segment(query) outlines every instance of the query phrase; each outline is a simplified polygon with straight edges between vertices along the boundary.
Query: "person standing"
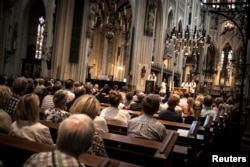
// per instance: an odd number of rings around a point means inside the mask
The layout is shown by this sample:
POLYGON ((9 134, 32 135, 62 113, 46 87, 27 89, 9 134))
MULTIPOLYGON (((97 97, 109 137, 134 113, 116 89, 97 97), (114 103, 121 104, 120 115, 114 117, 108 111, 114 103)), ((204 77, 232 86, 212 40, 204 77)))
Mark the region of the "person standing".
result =
POLYGON ((196 86, 196 82, 193 80, 189 83, 190 93, 193 98, 195 95, 196 86))
POLYGON ((188 84, 187 80, 184 80, 181 85, 181 89, 182 88, 186 89, 186 92, 189 92, 189 82, 188 84))

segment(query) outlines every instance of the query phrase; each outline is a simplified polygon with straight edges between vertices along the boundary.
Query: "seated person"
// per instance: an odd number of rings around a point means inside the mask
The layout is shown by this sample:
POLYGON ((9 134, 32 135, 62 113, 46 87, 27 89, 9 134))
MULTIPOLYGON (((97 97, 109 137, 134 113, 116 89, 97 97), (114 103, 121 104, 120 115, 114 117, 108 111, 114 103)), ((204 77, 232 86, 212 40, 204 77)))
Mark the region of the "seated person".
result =
POLYGON ((209 115, 213 117, 216 113, 217 112, 213 109, 212 108, 213 100, 212 96, 208 95, 206 95, 204 99, 204 106, 201 111, 200 114, 200 118, 202 125, 207 115, 209 115))
POLYGON ((77 160, 80 156, 80 155, 86 152, 91 144, 95 130, 94 129, 93 121, 87 115, 83 114, 74 114, 68 118, 63 121, 60 125, 58 131, 58 136, 56 144, 56 150, 52 152, 43 152, 34 154, 24 163, 23 167, 46 166, 65 166, 63 167, 70 166, 80 166, 84 167, 85 165, 77 160))
POLYGON ((70 116, 70 114, 67 110, 66 104, 68 99, 67 93, 63 90, 61 90, 63 89, 59 90, 54 93, 53 100, 55 106, 52 108, 46 109, 44 112, 44 120, 51 121, 49 122, 59 123, 63 121, 65 119, 70 116))
POLYGON ((187 102, 188 105, 183 107, 183 111, 182 116, 184 121, 182 122, 186 123, 191 124, 192 122, 195 118, 194 116, 195 116, 193 107, 194 105, 194 98, 192 97, 188 97, 187 102))
POLYGON ((18 103, 17 102, 15 122, 12 123, 9 135, 27 139, 29 140, 38 142, 46 144, 53 144, 53 143, 49 128, 43 125, 39 122, 39 101, 40 103, 39 97, 35 94, 31 93, 33 94, 27 94, 21 97, 18 103))
POLYGON ((179 100, 177 96, 173 95, 171 95, 168 100, 167 105, 168 103, 168 108, 166 110, 160 111, 158 115, 158 119, 166 120, 170 121, 179 122, 183 123, 181 114, 175 111, 175 108, 179 102, 179 100))
POLYGON ((108 129, 106 121, 103 117, 97 116, 100 110, 100 104, 96 97, 92 95, 84 95, 77 98, 77 99, 72 106, 70 110, 71 114, 85 114, 89 116, 94 122, 95 130, 95 132, 91 147, 89 148, 88 153, 100 156, 107 156, 107 154, 104 145, 103 140, 101 136, 101 132, 108 132, 108 129))
POLYGON ((123 109, 129 109, 131 104, 134 103, 133 100, 133 93, 131 92, 127 92, 125 98, 125 100, 123 104, 124 104, 123 109))
POLYGON ((158 121, 153 116, 158 110, 159 109, 161 98, 157 95, 150 94, 146 96, 142 102, 142 104, 143 114, 138 117, 131 119, 128 123, 128 135, 134 137, 142 138, 159 141, 163 141, 167 134, 166 135, 166 130, 165 126, 158 121))
POLYGON ((128 112, 123 110, 119 110, 118 107, 122 99, 122 98, 121 94, 118 91, 112 90, 109 92, 109 96, 108 99, 111 106, 103 109, 100 114, 100 116, 105 118, 107 120, 118 120, 127 123, 129 119, 130 121, 130 116, 128 112))
POLYGON ((53 100, 54 93, 59 90, 62 89, 62 86, 58 85, 55 85, 52 87, 47 88, 50 93, 44 97, 42 101, 41 108, 45 110, 46 109, 53 108, 55 106, 53 100))
POLYGON ((9 133, 12 122, 11 118, 7 112, 5 111, 4 110, 7 105, 7 101, 8 102, 10 98, 12 93, 10 89, 9 88, 9 87, 2 85, 0 85, 0 133, 4 133, 7 134, 9 133))
POLYGON ((131 104, 129 109, 132 110, 137 111, 141 111, 142 109, 142 105, 141 104, 144 98, 145 98, 145 94, 142 92, 140 92, 137 96, 137 100, 135 100, 135 102, 131 104))

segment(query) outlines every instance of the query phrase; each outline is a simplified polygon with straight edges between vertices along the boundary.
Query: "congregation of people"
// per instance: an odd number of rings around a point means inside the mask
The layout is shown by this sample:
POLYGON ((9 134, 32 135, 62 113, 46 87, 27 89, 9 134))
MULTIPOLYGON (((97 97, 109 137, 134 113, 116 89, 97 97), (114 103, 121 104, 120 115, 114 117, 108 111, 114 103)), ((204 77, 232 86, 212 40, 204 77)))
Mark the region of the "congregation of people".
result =
MULTIPOLYGON (((34 154, 27 160, 24 166, 37 166, 45 162, 49 165, 63 163, 82 164, 78 161, 78 157, 85 152, 92 154, 107 157, 108 155, 105 149, 105 144, 102 139, 102 133, 110 132, 107 125, 107 120, 115 120, 123 122, 128 125, 128 130, 127 135, 133 137, 159 141, 162 142, 167 135, 166 127, 158 120, 164 120, 190 124, 195 120, 203 122, 208 114, 212 117, 220 110, 224 110, 230 113, 238 105, 237 100, 230 97, 226 99, 222 97, 213 97, 210 95, 195 94, 194 90, 190 89, 190 92, 154 92, 147 94, 141 90, 129 90, 129 86, 122 86, 120 89, 117 84, 112 88, 106 83, 102 89, 98 84, 86 83, 70 79, 63 81, 56 79, 52 79, 40 78, 34 79, 22 77, 17 77, 10 81, 1 76, 0 95, 0 133, 6 134, 29 140, 56 146, 56 150, 52 152, 34 154), (44 120, 56 123, 60 123, 56 142, 53 141, 49 128, 42 124, 39 120, 44 120)), ((183 88, 188 87, 194 87, 195 82, 181 85, 183 88)))

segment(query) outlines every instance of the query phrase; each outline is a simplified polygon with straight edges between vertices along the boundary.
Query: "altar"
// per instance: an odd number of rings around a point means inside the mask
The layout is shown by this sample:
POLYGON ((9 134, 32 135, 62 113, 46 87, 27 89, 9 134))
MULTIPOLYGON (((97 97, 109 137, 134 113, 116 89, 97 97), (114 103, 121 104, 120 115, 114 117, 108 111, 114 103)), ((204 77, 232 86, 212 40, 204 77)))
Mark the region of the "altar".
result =
POLYGON ((171 90, 172 93, 175 93, 182 92, 183 94, 187 92, 188 94, 189 90, 189 89, 178 87, 172 87, 171 90))

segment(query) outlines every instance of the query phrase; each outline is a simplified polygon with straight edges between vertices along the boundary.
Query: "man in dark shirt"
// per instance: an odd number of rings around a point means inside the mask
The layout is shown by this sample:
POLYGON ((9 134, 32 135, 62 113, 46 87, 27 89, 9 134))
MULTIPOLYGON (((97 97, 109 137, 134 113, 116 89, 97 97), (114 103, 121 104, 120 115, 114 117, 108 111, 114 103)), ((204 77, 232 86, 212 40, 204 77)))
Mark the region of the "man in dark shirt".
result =
POLYGON ((168 108, 164 111, 159 112, 158 118, 164 120, 178 122, 180 122, 183 123, 181 114, 177 113, 175 110, 176 105, 179 103, 179 100, 177 96, 173 95, 172 94, 169 98, 167 104, 168 102, 168 108))

